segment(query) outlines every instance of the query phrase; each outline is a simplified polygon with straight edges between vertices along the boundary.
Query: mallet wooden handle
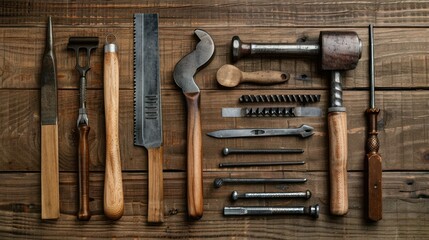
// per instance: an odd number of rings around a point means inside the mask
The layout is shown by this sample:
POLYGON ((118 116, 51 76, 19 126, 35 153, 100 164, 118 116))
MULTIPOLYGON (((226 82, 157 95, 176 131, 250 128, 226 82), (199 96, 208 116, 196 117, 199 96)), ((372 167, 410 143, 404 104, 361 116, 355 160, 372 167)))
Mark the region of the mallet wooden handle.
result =
POLYGON ((59 196, 59 184, 58 141, 58 124, 52 125, 42 125, 41 128, 41 219, 58 219, 60 215, 59 196))
POLYGON ((148 148, 148 223, 161 223, 164 221, 163 194, 163 147, 161 146, 157 148, 148 148))
POLYGON ((90 160, 89 153, 89 146, 88 137, 90 129, 89 125, 83 124, 78 125, 79 135, 79 150, 78 154, 79 162, 79 211, 77 216, 79 220, 90 220, 91 214, 89 208, 89 164, 90 160))
POLYGON ((199 99, 200 93, 196 92, 194 93, 185 93, 187 104, 188 113, 187 118, 188 123, 187 136, 187 198, 188 214, 190 218, 197 219, 201 218, 203 214, 203 197, 202 174, 202 135, 200 114, 199 105, 199 99))
POLYGON ((105 216, 113 220, 116 220, 122 217, 124 210, 124 203, 122 177, 122 173, 120 151, 118 118, 119 108, 119 67, 115 44, 106 44, 104 56, 104 96, 105 114, 106 136, 106 156, 104 194, 104 212, 105 216))
POLYGON ((329 154, 330 176, 330 213, 336 215, 345 215, 348 211, 347 168, 347 118, 346 112, 328 112, 329 146, 329 154))

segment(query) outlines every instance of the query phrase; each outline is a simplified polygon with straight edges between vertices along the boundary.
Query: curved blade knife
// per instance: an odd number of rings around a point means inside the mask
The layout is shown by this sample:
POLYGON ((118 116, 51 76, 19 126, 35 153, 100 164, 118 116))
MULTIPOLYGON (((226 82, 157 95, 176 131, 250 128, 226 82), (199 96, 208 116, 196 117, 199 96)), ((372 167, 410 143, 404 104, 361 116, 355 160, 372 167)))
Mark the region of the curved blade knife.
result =
POLYGON ((214 41, 208 33, 202 30, 198 29, 193 31, 200 41, 196 46, 196 49, 181 59, 176 65, 173 74, 174 79, 177 85, 182 89, 186 99, 188 112, 187 117, 188 124, 187 135, 187 194, 188 216, 194 219, 198 219, 202 217, 203 211, 203 198, 202 175, 202 138, 201 123, 199 105, 199 101, 200 91, 194 80, 194 76, 198 70, 208 63, 213 57, 215 49, 214 41))

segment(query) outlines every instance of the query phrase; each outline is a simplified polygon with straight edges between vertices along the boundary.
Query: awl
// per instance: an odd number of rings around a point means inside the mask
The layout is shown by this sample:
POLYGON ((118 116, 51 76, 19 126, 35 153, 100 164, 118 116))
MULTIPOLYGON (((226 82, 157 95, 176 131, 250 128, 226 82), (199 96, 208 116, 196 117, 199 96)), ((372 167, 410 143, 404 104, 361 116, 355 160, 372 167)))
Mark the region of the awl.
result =
POLYGON ((158 19, 158 14, 134 14, 134 21, 134 101, 135 105, 134 112, 134 144, 138 146, 142 146, 146 148, 148 152, 148 222, 153 223, 159 223, 164 221, 163 204, 163 152, 161 96, 161 86, 159 68, 158 19))
POLYGON ((59 195, 59 191, 58 134, 57 103, 57 89, 56 66, 55 55, 53 47, 53 34, 51 17, 49 17, 46 35, 46 46, 42 62, 41 85, 41 219, 56 219, 60 217, 59 195))
POLYGON ((366 157, 367 165, 367 171, 368 183, 367 187, 368 207, 368 220, 377 221, 382 219, 382 158, 378 152, 380 143, 379 143, 377 127, 377 117, 380 111, 381 110, 375 107, 375 89, 374 56, 374 46, 373 27, 371 24, 369 27, 370 51, 370 67, 369 71, 370 79, 370 105, 366 112, 368 119, 368 136, 366 145, 367 151, 366 157))
POLYGON ((220 130, 208 133, 206 135, 216 138, 226 138, 249 137, 256 137, 279 136, 299 136, 303 138, 309 137, 314 134, 313 127, 307 125, 303 125, 298 128, 293 128, 277 129, 273 128, 247 129, 230 129, 220 130))

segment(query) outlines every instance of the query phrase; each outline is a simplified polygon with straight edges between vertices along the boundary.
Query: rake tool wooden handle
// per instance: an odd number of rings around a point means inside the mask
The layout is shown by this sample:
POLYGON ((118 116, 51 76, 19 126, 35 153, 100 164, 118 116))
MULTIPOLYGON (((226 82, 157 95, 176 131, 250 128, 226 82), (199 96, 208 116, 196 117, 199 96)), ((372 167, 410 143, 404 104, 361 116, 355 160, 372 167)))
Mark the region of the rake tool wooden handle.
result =
POLYGON ((367 152, 366 158, 368 170, 368 184, 367 188, 368 192, 368 219, 373 221, 377 221, 382 219, 382 158, 378 152, 380 143, 379 145, 377 126, 377 116, 380 110, 375 108, 369 108, 366 112, 368 119, 369 126, 368 131, 368 136, 366 145, 368 153, 367 152))
POLYGON ((328 115, 329 141, 329 154, 330 176, 330 212, 334 215, 345 215, 348 211, 347 168, 347 117, 346 112, 330 112, 328 115))
POLYGON ((163 194, 163 147, 161 146, 157 148, 148 148, 148 223, 161 223, 164 221, 163 194))
POLYGON ((90 220, 91 214, 89 208, 89 164, 90 160, 89 155, 89 146, 88 137, 90 129, 89 125, 83 124, 78 125, 79 133, 79 151, 78 155, 79 159, 79 208, 78 216, 77 216, 79 220, 90 220))
POLYGON ((187 136, 187 196, 188 216, 194 219, 198 219, 202 217, 203 213, 203 197, 202 174, 202 136, 199 102, 200 92, 194 93, 185 93, 187 104, 188 113, 187 118, 188 123, 187 136))
POLYGON ((59 180, 58 145, 58 125, 57 124, 53 125, 42 125, 41 128, 41 211, 41 219, 58 219, 60 215, 59 196, 59 180))
POLYGON ((104 62, 104 96, 105 114, 106 136, 106 159, 105 172, 104 195, 104 212, 105 216, 113 220, 116 220, 122 217, 124 210, 124 203, 122 177, 122 173, 120 151, 118 118, 119 108, 119 70, 118 57, 116 51, 111 52, 107 52, 105 47, 104 62))

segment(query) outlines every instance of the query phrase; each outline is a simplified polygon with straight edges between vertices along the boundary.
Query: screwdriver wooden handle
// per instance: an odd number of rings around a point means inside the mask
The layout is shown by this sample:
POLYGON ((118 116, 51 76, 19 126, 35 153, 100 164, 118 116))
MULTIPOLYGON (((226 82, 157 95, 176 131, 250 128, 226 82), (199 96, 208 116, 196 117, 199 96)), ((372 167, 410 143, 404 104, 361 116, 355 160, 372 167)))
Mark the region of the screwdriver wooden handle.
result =
POLYGON ((41 128, 41 219, 58 219, 60 215, 59 196, 59 180, 58 145, 58 124, 52 125, 42 125, 41 128))
POLYGON ((188 123, 187 136, 187 197, 188 215, 190 218, 197 219, 201 218, 203 214, 203 198, 202 175, 202 136, 199 102, 200 92, 194 93, 185 93, 188 112, 187 119, 188 123))
POLYGON ((367 149, 367 153, 366 157, 367 163, 368 184, 367 188, 368 204, 368 219, 373 221, 377 221, 382 219, 382 159, 378 152, 379 148, 379 143, 377 127, 377 117, 380 110, 375 108, 369 108, 366 112, 368 119, 368 136, 366 145, 367 149))
POLYGON ((330 176, 330 212, 334 215, 345 215, 348 211, 347 168, 347 117, 346 112, 330 112, 328 116, 329 144, 329 154, 330 176))
POLYGON ((104 96, 105 114, 106 136, 106 157, 104 189, 104 215, 110 219, 116 220, 122 217, 124 210, 124 203, 122 177, 122 173, 120 153, 119 132, 119 128, 118 123, 119 119, 118 115, 119 111, 119 70, 118 57, 116 51, 108 51, 107 53, 105 47, 104 60, 104 96))
POLYGON ((91 214, 89 208, 89 164, 90 160, 89 153, 89 146, 88 137, 90 129, 89 125, 83 124, 78 125, 79 135, 79 151, 78 155, 79 169, 79 211, 77 216, 79 220, 90 220, 91 214))
POLYGON ((148 148, 148 223, 161 223, 164 221, 163 192, 163 147, 161 146, 157 148, 148 148))

